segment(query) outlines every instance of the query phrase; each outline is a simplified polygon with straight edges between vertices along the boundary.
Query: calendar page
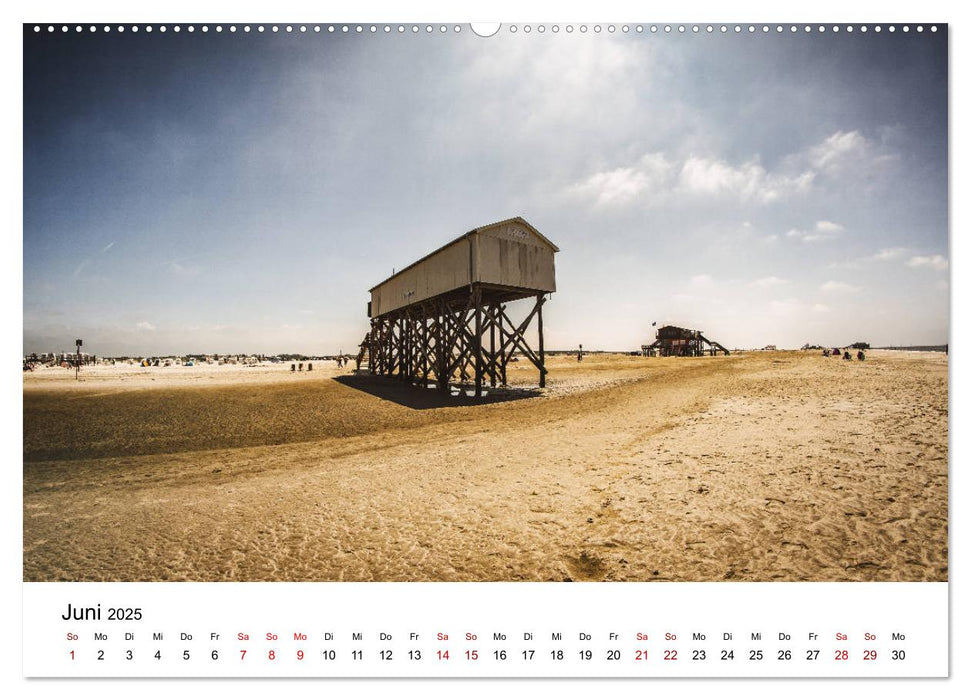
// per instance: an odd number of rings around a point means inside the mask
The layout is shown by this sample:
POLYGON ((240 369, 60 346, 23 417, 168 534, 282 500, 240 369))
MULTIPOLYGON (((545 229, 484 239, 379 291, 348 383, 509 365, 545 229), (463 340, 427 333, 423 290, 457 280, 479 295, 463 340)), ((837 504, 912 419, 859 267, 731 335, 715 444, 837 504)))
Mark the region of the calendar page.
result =
POLYGON ((18 20, 22 65, 22 675, 34 689, 62 694, 52 679, 188 679, 696 679, 946 679, 950 676, 949 563, 951 260, 949 218, 949 25, 946 15, 911 6, 907 16, 792 13, 714 12, 673 21, 640 5, 566 21, 510 13, 504 22, 480 23, 398 7, 379 16, 260 8, 259 12, 75 12, 33 8, 18 20))

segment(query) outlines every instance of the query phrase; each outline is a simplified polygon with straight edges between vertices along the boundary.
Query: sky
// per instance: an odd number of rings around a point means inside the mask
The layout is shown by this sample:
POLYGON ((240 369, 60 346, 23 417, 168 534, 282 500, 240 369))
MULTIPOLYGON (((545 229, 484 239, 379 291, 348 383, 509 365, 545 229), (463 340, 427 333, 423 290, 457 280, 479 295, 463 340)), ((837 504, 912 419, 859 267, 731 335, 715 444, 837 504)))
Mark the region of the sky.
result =
POLYGON ((727 347, 870 344, 913 345, 947 343, 949 320, 947 30, 931 33, 623 33, 508 31, 484 39, 469 32, 359 33, 235 33, 24 33, 24 352, 70 351, 79 336, 88 351, 104 356, 220 352, 353 352, 367 330, 368 288, 474 226, 521 215, 556 244, 557 291, 544 309, 546 347, 632 350, 652 341, 654 322, 700 329, 727 347))

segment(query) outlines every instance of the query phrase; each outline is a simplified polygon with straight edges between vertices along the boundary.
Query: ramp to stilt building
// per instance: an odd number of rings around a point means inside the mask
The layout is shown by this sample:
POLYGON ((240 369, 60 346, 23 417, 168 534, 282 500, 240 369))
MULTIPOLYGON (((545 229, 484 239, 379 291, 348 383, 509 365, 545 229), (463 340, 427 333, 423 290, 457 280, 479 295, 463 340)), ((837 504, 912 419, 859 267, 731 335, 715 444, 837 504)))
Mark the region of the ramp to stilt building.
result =
POLYGON ((729 351, 719 343, 708 339, 702 331, 668 325, 657 328, 656 339, 652 344, 644 347, 644 352, 648 354, 657 354, 663 356, 695 356, 714 355, 721 352, 729 356, 729 351))

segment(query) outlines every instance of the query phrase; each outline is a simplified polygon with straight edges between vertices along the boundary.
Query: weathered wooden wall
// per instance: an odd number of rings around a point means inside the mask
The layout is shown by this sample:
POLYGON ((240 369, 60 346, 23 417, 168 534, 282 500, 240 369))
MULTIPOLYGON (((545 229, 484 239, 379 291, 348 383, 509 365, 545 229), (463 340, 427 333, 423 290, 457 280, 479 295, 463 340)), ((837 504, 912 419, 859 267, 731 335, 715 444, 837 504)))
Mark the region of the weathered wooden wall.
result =
POLYGON ((370 316, 374 318, 417 303, 464 289, 476 282, 486 288, 492 286, 503 289, 507 299, 518 297, 522 298, 555 291, 555 275, 554 254, 558 249, 519 217, 473 230, 399 272, 371 289, 370 316))

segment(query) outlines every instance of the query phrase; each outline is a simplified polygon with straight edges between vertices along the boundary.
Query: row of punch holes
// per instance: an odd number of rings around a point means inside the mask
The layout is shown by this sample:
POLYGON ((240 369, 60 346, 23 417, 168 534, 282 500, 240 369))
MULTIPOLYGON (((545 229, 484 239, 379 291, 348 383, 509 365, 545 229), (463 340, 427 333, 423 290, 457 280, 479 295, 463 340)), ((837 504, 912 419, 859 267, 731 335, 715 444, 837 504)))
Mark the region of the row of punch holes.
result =
MULTIPOLYGON (((136 33, 197 32, 262 33, 266 32, 351 34, 378 33, 444 34, 450 32, 459 33, 463 30, 461 25, 402 25, 238 25, 225 25, 86 25, 33 25, 34 33, 49 32, 98 32, 136 33)), ((889 25, 885 27, 878 25, 720 25, 643 25, 586 24, 574 25, 524 25, 510 24, 505 29, 510 33, 558 33, 562 30, 568 34, 593 32, 622 33, 736 33, 792 33, 831 32, 835 33, 872 32, 925 32, 925 25, 889 25)), ((500 31, 497 24, 494 29, 479 29, 473 24, 471 30, 479 36, 490 36, 500 31)), ((937 32, 939 27, 931 24, 928 31, 937 32)))

